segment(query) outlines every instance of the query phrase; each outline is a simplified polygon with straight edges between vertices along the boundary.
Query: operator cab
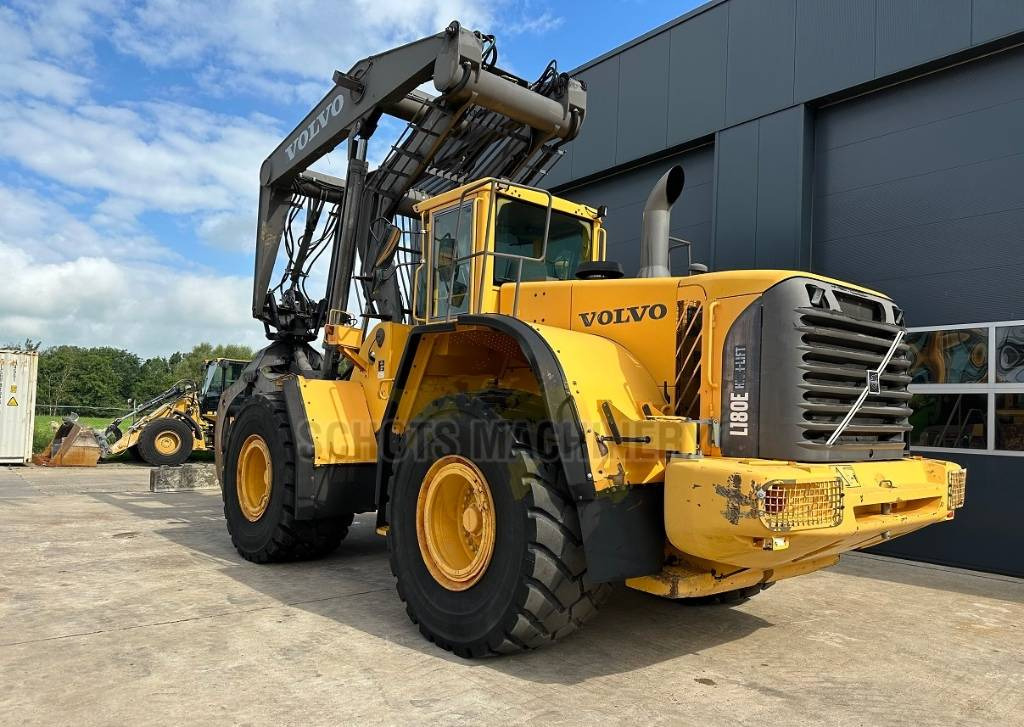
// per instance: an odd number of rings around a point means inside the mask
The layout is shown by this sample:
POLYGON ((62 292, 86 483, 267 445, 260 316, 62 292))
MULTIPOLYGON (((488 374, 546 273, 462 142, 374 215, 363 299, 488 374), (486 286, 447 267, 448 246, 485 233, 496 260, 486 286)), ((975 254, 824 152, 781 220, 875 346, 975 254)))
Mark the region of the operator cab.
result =
POLYGON ((235 382, 248 362, 225 359, 219 359, 206 362, 206 370, 200 393, 200 406, 202 413, 215 412, 222 392, 235 382))
POLYGON ((559 198, 544 190, 487 178, 417 204, 423 228, 423 256, 416 272, 414 290, 414 317, 418 323, 449 319, 463 313, 485 313, 498 311, 498 293, 501 286, 540 281, 555 282, 573 280, 583 265, 605 260, 606 237, 598 209, 559 198))

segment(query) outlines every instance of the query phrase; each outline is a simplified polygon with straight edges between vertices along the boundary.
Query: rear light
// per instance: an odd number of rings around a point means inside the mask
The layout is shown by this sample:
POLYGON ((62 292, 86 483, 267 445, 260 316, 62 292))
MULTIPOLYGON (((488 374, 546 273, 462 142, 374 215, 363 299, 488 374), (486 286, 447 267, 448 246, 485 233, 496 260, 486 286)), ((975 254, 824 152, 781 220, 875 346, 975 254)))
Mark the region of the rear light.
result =
POLYGON ((948 508, 951 510, 959 508, 963 506, 965 501, 966 485, 966 469, 959 469, 948 473, 948 508))

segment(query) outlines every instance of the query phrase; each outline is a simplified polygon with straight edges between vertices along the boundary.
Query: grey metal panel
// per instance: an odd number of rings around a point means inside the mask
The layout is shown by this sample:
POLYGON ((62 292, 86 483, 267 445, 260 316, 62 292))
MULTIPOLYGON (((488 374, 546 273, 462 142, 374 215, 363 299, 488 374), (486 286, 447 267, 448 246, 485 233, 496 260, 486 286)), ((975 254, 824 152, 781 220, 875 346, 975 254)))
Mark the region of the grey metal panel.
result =
MULTIPOLYGON (((673 209, 671 231, 673 235, 692 241, 694 261, 710 262, 710 244, 714 154, 713 147, 708 146, 681 154, 565 191, 563 196, 591 205, 607 205, 610 213, 605 222, 609 238, 608 258, 621 263, 627 275, 634 275, 639 268, 639 245, 643 205, 654 183, 672 164, 679 163, 683 165, 686 175, 684 191, 673 209)), ((677 252, 673 272, 683 275, 685 266, 685 255, 677 252)))
POLYGON ((670 65, 668 95, 668 117, 667 144, 671 146, 715 132, 725 125, 725 101, 728 25, 728 8, 723 5, 701 14, 672 29, 670 36, 670 65))
POLYGON ((669 33, 662 33, 626 51, 620 56, 618 120, 616 163, 624 163, 666 148, 666 137, 668 105, 669 51, 669 33))
POLYGON ((580 75, 588 87, 588 106, 585 121, 578 137, 574 140, 571 167, 574 180, 615 165, 615 152, 617 132, 619 70, 620 60, 617 56, 588 69, 580 75))
POLYGON ((774 0, 768 3, 761 0, 732 0, 728 3, 729 17, 727 82, 726 97, 726 123, 733 124, 793 105, 793 93, 795 42, 795 0, 774 0))
POLYGON ((799 266, 801 246, 805 232, 802 227, 802 217, 805 179, 804 175, 805 135, 805 110, 801 105, 758 119, 756 214, 754 263, 757 268, 793 268, 799 266))
POLYGON ((971 37, 972 43, 978 44, 1016 32, 1024 30, 1024 3, 1020 0, 973 0, 972 12, 971 37))
POLYGON ((1024 84, 1020 81, 1024 73, 1024 56, 1019 49, 1000 53, 978 62, 971 62, 876 92, 870 97, 877 100, 872 104, 844 103, 842 114, 833 114, 827 109, 822 112, 830 114, 828 123, 819 125, 816 144, 817 149, 833 148, 923 125, 976 110, 984 109, 1024 97, 1024 84), (968 91, 950 95, 949 84, 954 81, 968 91))
POLYGON ((875 61, 875 0, 796 0, 796 39, 795 92, 796 100, 803 101, 823 96, 836 90, 870 80, 874 77, 875 61))
POLYGON ((924 175, 944 169, 950 169, 1022 152, 1021 131, 1024 127, 1024 99, 888 134, 829 151, 823 193, 832 194, 846 190, 898 181, 904 178, 924 175))
POLYGON ((716 138, 715 171, 714 237, 712 267, 716 270, 755 267, 757 185, 758 121, 753 121, 721 131, 716 138))
POLYGON ((932 526, 873 548, 872 552, 959 567, 998 572, 1024 578, 1024 559, 1020 555, 1024 550, 1024 531, 1010 513, 1013 507, 1019 508, 1020 484, 1024 479, 1024 458, 943 453, 926 455, 958 462, 969 470, 966 505, 957 512, 953 521, 932 526))
POLYGON ((1024 223, 1024 144, 1019 133, 1024 126, 1024 98, 1005 99, 1024 96, 1024 50, 1014 50, 935 74, 896 88, 855 99, 820 111, 816 146, 813 261, 815 271, 878 288, 895 296, 906 310, 909 325, 927 325, 1024 317, 1024 246, 1021 241, 1024 223), (871 136, 850 142, 852 127, 867 128, 871 136), (847 143, 834 147, 837 138, 847 143))
POLYGON ((537 186, 547 188, 551 188, 569 181, 572 177, 572 160, 573 148, 572 144, 567 144, 561 147, 564 153, 561 159, 550 169, 548 173, 540 182, 537 186))
POLYGON ((877 0, 876 76, 883 76, 954 52, 969 47, 971 43, 971 0, 877 0))

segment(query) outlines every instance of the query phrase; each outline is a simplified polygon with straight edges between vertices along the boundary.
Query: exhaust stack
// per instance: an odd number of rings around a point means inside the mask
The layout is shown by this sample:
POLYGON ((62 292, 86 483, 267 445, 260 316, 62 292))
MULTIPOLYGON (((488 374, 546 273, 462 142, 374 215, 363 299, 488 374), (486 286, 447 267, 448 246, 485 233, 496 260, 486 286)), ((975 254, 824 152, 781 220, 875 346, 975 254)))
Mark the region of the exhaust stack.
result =
POLYGON ((669 260, 669 241, 671 211, 672 207, 682 193, 685 179, 683 168, 679 165, 675 165, 658 180, 648 197, 643 212, 641 247, 641 266, 637 277, 667 277, 671 275, 669 260))

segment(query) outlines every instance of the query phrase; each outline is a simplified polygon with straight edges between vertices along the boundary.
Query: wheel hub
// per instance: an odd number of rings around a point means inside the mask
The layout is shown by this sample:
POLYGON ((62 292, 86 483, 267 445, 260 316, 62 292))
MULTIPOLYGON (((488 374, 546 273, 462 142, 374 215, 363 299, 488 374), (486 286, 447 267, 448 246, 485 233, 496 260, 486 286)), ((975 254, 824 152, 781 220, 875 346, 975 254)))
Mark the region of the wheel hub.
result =
POLYGON ((496 530, 496 520, 491 492, 485 477, 476 465, 466 458, 456 455, 449 455, 438 460, 430 468, 422 481, 417 501, 416 521, 418 542, 423 562, 436 581, 448 590, 459 591, 470 588, 484 576, 493 554, 496 530))
POLYGON ((155 449, 161 454, 166 456, 175 454, 180 448, 182 443, 179 434, 171 430, 164 430, 157 435, 154 442, 155 449))
POLYGON ((236 474, 236 488, 240 509, 244 517, 251 522, 257 522, 266 511, 269 503, 272 481, 272 462, 269 449, 264 439, 256 434, 248 436, 243 444, 239 453, 236 474))

